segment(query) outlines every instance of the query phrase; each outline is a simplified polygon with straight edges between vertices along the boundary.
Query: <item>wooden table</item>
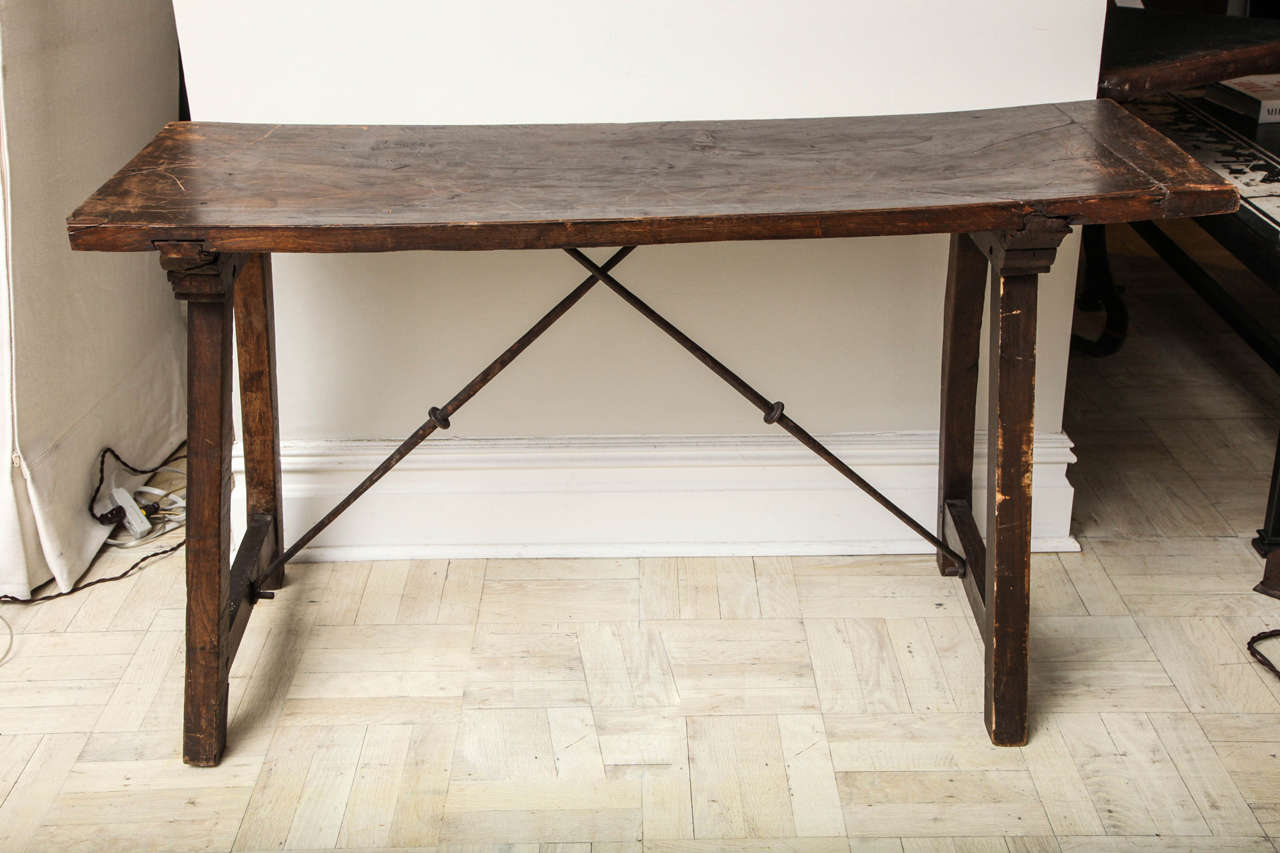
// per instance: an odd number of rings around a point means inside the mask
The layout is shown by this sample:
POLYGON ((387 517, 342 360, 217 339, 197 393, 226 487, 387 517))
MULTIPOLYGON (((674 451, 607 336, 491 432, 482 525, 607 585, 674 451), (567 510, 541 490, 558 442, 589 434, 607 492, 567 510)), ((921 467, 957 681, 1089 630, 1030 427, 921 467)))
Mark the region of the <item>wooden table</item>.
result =
POLYGON ((1280 71, 1280 57, 1275 48, 1280 39, 1280 20, 1109 7, 1104 35, 1098 91, 1099 97, 1124 101, 1178 89, 1190 88, 1236 77, 1280 71))
MULTIPOLYGON (((1097 95, 1124 103, 1174 90, 1197 87, 1234 77, 1280 71, 1280 21, 1210 14, 1111 7, 1107 9, 1097 95)), ((1100 226, 1085 226, 1082 237, 1085 276, 1076 305, 1086 311, 1105 311, 1105 325, 1095 341, 1076 334, 1072 338, 1072 351, 1101 358, 1118 351, 1128 333, 1128 308, 1111 276, 1107 258, 1105 230, 1100 226)))
POLYGON ((1275 47, 1280 38, 1280 20, 1178 12, 1156 12, 1152 10, 1108 8, 1106 30, 1102 38, 1102 67, 1098 79, 1098 96, 1122 101, 1253 74, 1271 74, 1280 69, 1275 47))
MULTIPOLYGON (((1280 292, 1280 137, 1280 125, 1261 125, 1199 98, 1174 94, 1141 99, 1125 105, 1132 113, 1159 130, 1236 189, 1241 198, 1240 210, 1230 215, 1194 218, 1195 223, 1269 287, 1280 292)), ((1273 311, 1259 310, 1243 301, 1213 273, 1184 250, 1174 235, 1150 223, 1133 223, 1136 232, 1275 372, 1280 373, 1280 328, 1273 311)), ((1278 440, 1262 525, 1251 544, 1265 560, 1263 575, 1254 591, 1280 599, 1280 444, 1278 440)), ((1096 254, 1089 259, 1096 267, 1107 262, 1096 254)), ((1275 51, 1280 57, 1280 42, 1275 51)))
POLYGON ((1088 101, 984 111, 889 117, 591 125, 428 127, 171 124, 68 218, 71 246, 78 250, 157 251, 178 299, 188 300, 189 458, 184 759, 191 764, 216 765, 226 742, 228 671, 253 604, 283 582, 283 564, 313 533, 285 552, 280 525, 281 493, 270 267, 270 253, 424 250, 563 249, 587 271, 588 277, 450 401, 436 408, 391 457, 326 518, 332 518, 457 410, 595 283, 605 284, 723 378, 773 423, 799 439, 937 547, 940 572, 960 577, 986 644, 985 719, 993 743, 1016 746, 1027 739, 1028 620, 1037 276, 1047 272, 1070 225, 1216 214, 1237 208, 1235 191, 1111 101, 1088 101), (937 536, 867 485, 789 416, 627 289, 610 272, 630 248, 640 244, 929 233, 952 234, 944 307, 937 536), (249 525, 233 566, 230 562, 231 365, 233 314, 240 373, 249 525), (975 515, 972 490, 980 336, 988 269, 993 320, 989 349, 988 507, 975 515), (595 246, 623 246, 607 264, 596 265, 577 249, 595 246), (983 536, 974 517, 989 519, 983 536))
MULTIPOLYGON (((1184 147, 1200 162, 1237 188, 1243 200, 1240 210, 1234 216, 1196 217, 1197 224, 1265 282, 1280 288, 1280 211, 1273 175, 1280 166, 1280 126, 1263 126, 1196 98, 1160 95, 1246 75, 1280 72, 1280 20, 1112 8, 1108 9, 1098 88, 1099 96, 1127 102, 1130 110, 1184 147)), ((1136 232, 1274 369, 1280 372, 1280 345, 1269 317, 1256 317, 1180 247, 1175 239, 1154 225, 1135 225, 1136 232)), ((1105 330, 1096 342, 1073 336, 1073 349, 1102 357, 1118 350, 1127 333, 1129 312, 1110 272, 1103 227, 1085 227, 1083 236, 1086 276, 1080 299, 1081 308, 1106 310, 1105 330)), ((1265 560, 1264 575, 1254 590, 1280 599, 1280 442, 1278 438, 1266 510, 1253 546, 1265 560)))

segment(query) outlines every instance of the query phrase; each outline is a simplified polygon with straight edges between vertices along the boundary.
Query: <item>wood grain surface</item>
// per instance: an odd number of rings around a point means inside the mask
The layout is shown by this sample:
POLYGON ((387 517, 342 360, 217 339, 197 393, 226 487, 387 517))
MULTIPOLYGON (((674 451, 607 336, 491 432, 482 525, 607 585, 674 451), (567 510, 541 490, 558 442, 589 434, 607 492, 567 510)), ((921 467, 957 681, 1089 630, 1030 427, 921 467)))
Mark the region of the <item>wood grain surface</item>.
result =
POLYGON ((627 124, 494 126, 332 126, 171 123, 67 220, 73 249, 151 251, 156 241, 201 240, 208 251, 362 252, 419 249, 511 249, 1020 229, 1029 217, 1065 218, 1074 223, 1102 223, 1230 212, 1236 205, 1235 192, 1173 145, 1110 101, 1088 101, 979 111, 897 116, 627 124))
POLYGON ((1098 90, 1099 96, 1123 101, 1157 93, 1199 86, 1235 77, 1280 71, 1280 21, 1230 16, 1113 8, 1108 10, 1098 90))

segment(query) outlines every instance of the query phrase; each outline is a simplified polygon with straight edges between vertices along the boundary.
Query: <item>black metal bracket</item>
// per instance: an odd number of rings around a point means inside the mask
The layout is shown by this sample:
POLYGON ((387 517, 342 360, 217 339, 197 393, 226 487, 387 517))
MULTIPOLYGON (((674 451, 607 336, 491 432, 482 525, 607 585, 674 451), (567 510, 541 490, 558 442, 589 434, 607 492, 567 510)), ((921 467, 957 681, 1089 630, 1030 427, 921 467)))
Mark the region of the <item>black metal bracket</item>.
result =
POLYGON ((251 582, 248 589, 248 596, 250 600, 255 603, 260 600, 269 600, 275 598, 275 591, 263 589, 257 582, 251 582))
MULTIPOLYGON (((271 571, 286 563, 435 430, 450 428, 450 417, 584 296, 595 283, 601 282, 653 323, 762 412, 765 424, 776 424, 799 441, 931 545, 955 561, 964 570, 964 557, 914 519, 842 461, 824 445, 784 413, 784 403, 767 398, 700 346, 613 277, 610 271, 635 249, 631 246, 619 249, 603 264, 597 264, 578 249, 563 250, 591 274, 441 408, 429 408, 428 419, 341 501, 305 533, 270 567, 271 571)), ((259 590, 251 590, 254 596, 269 597, 259 590)))

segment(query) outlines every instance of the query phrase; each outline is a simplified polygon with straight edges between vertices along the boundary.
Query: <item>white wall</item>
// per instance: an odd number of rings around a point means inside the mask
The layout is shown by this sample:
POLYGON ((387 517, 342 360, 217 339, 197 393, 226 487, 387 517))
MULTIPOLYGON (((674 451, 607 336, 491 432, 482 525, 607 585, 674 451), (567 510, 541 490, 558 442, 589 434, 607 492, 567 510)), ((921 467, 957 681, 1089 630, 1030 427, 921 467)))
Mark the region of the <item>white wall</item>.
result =
POLYGON ((370 0, 356 5, 346 0, 175 0, 175 8, 195 117, 208 120, 383 123, 453 123, 623 121, 909 113, 1091 98, 1095 89, 1106 0, 965 0, 948 4, 934 0, 671 0, 562 0, 544 4, 502 0, 370 0))
MULTIPOLYGON (((1105 0, 897 2, 835 0, 659 2, 382 2, 276 2, 174 0, 194 119, 198 120, 379 123, 480 123, 779 117, 940 111, 1092 98, 1096 82, 1105 0)), ((643 247, 617 271, 622 279, 816 434, 883 432, 882 446, 914 447, 921 431, 936 430, 945 236, 643 247)), ((580 269, 559 252, 276 257, 282 433, 294 476, 286 475, 292 528, 322 509, 319 501, 352 480, 344 439, 389 440, 407 433, 582 277, 580 269)), ((756 412, 609 293, 599 289, 455 418, 449 440, 496 436, 723 435, 768 433, 756 412)), ((425 478, 400 480, 400 497, 371 503, 326 541, 331 546, 377 545, 486 551, 480 524, 428 521, 442 493, 425 478), (415 530, 393 543, 381 531, 387 512, 415 530)), ((1077 242, 1071 238, 1043 287, 1037 418, 1040 434, 1059 433, 1077 242)), ((741 531, 720 521, 740 511, 762 525, 774 518, 773 541, 855 547, 837 533, 867 502, 855 496, 815 498, 815 512, 839 500, 826 532, 779 523, 767 509, 748 510, 740 491, 712 477, 698 482, 721 493, 721 519, 706 515, 707 537, 723 542, 741 531)), ((1067 496, 1039 505, 1040 544, 1063 544, 1070 502, 1063 457, 1038 482, 1067 496)), ((640 487, 636 474, 598 457, 592 464, 614 474, 573 508, 607 531, 616 513, 598 496, 640 487)), ((650 551, 678 541, 686 554, 698 544, 666 533, 689 489, 650 492, 650 551)), ((526 510, 551 527, 547 549, 553 552, 557 520, 538 513, 553 492, 543 491, 488 520, 494 543, 522 540, 504 520, 526 510)), ((900 535, 893 521, 878 517, 868 543, 900 535)), ((443 491, 453 499, 480 482, 464 478, 443 491)), ((690 466, 711 472, 718 464, 702 456, 690 466)), ((884 469, 886 488, 908 487, 884 469)))

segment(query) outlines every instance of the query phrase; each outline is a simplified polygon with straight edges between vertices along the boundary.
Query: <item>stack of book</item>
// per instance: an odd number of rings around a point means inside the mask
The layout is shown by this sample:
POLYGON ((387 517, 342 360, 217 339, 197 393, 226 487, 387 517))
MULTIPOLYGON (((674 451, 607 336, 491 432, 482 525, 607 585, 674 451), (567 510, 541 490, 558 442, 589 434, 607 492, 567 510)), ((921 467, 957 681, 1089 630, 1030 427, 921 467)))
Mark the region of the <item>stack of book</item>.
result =
POLYGON ((1216 83, 1206 89, 1204 95, 1205 99, 1261 124, 1280 122, 1280 74, 1269 74, 1241 77, 1216 83))

